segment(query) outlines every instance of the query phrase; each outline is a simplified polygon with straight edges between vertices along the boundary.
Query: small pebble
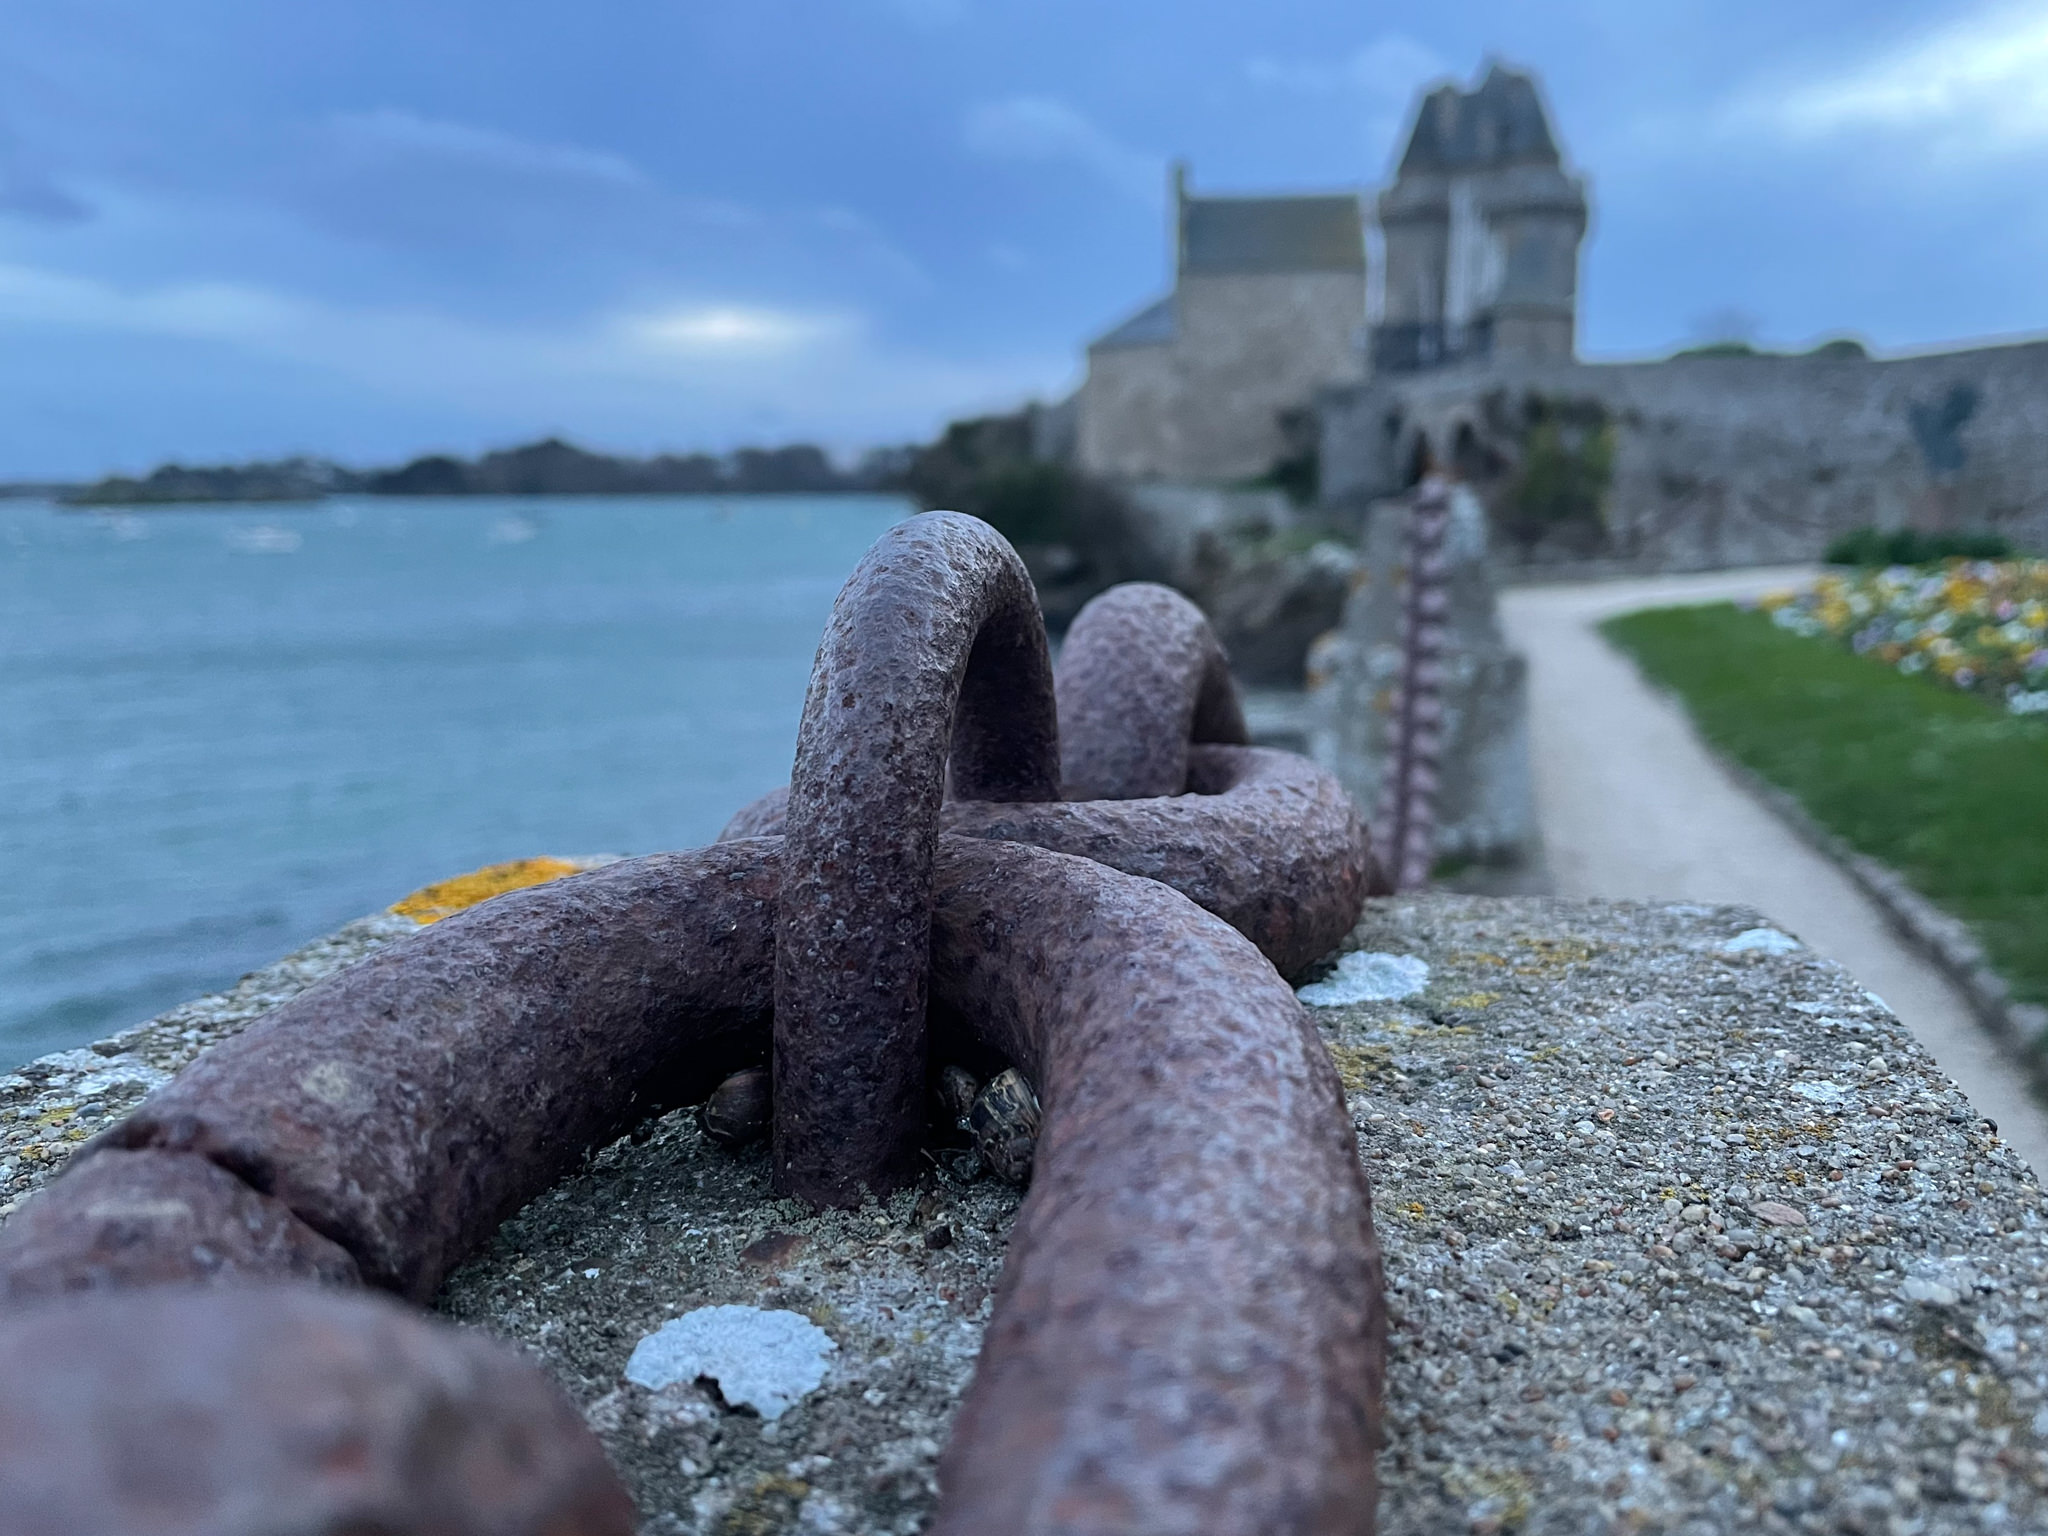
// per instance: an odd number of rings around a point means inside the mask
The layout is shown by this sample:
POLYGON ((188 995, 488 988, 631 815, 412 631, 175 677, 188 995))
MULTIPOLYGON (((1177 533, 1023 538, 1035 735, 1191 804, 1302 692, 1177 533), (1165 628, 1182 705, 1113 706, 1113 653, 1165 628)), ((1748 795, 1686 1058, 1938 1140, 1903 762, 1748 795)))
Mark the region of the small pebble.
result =
POLYGON ((1806 1226, 1806 1217, 1801 1211, 1785 1203, 1774 1201, 1764 1201, 1751 1206, 1753 1213, 1761 1220, 1772 1225, 1783 1226, 1806 1226))
POLYGON ((805 1247, 805 1239, 800 1235, 782 1232, 767 1235, 741 1249, 740 1258, 745 1262, 769 1269, 777 1268, 795 1257, 805 1247))
POLYGON ((1775 955, 1792 953, 1802 947, 1798 940, 1779 930, 1767 927, 1758 927, 1746 930, 1723 943, 1721 949, 1729 953, 1759 953, 1775 955))

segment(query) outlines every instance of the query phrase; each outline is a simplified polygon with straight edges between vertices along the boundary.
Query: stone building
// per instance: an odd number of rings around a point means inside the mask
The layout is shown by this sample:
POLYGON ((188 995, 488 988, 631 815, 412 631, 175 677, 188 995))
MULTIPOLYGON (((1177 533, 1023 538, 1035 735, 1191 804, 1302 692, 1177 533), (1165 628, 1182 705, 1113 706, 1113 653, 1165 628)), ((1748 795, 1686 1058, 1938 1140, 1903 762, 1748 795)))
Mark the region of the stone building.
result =
POLYGON ((1432 465, 1465 483, 1487 504, 1499 557, 1529 563, 1620 563, 1643 570, 1818 559, 1834 536, 1864 526, 1995 529, 2026 550, 2048 548, 2048 341, 1881 359, 1839 339, 1797 355, 1711 349, 1657 360, 1581 363, 1574 352, 1578 251, 1588 220, 1583 184, 1566 170, 1533 79, 1495 64, 1472 92, 1444 86, 1424 97, 1394 183, 1376 202, 1385 252, 1367 376, 1327 388, 1317 396, 1319 492, 1325 504, 1364 517, 1375 500, 1402 491, 1432 465))
POLYGON ((1394 182, 1376 201, 1385 250, 1381 313, 1369 327, 1365 198, 1358 194, 1270 197, 1193 196, 1179 167, 1172 186, 1176 266, 1174 291, 1089 345, 1087 378, 1076 400, 1078 461, 1086 471, 1123 480, 1226 481, 1258 476, 1306 445, 1290 438, 1285 419, 1328 388, 1359 384, 1371 373, 1396 375, 1464 361, 1552 362, 1574 357, 1578 252, 1588 221, 1584 183, 1567 172, 1532 77, 1494 64, 1474 90, 1446 84, 1423 98, 1394 182))
POLYGON ((1569 362, 1575 354, 1578 254, 1588 221, 1584 182, 1567 173, 1532 76, 1494 64, 1473 92, 1447 84, 1424 97, 1394 183, 1378 199, 1378 222, 1386 249, 1382 312, 1371 334, 1373 372, 1400 373, 1461 361, 1569 362))
POLYGON ((1268 470, 1288 449, 1282 413, 1307 406, 1319 389, 1362 379, 1366 292, 1363 204, 1359 195, 1260 197, 1193 196, 1188 192, 1184 167, 1174 172, 1175 286, 1169 294, 1089 345, 1087 378, 1079 394, 1076 451, 1081 468, 1124 480, 1218 481, 1254 477, 1268 470))

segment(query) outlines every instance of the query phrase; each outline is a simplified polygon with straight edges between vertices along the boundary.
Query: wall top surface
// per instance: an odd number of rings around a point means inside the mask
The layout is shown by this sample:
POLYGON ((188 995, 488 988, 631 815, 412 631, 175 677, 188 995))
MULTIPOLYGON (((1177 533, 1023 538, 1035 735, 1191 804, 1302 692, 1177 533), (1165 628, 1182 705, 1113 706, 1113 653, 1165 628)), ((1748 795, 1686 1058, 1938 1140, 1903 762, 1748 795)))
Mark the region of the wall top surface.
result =
MULTIPOLYGON (((1376 1194, 1392 1322, 1380 1530, 1388 1536, 1460 1528, 1573 1532, 1626 1522, 1660 1530, 1855 1512, 1878 1530, 1893 1513, 1925 1532, 1977 1531, 2001 1512, 2015 1530, 2042 1519, 2048 1476, 2048 1235, 2038 1183, 1891 1014, 1833 965, 1739 908, 1425 896, 1373 902, 1346 948, 1422 961, 1427 975, 1410 995, 1312 1010, 1340 1074, 1376 1194)), ((849 1532, 892 1528, 929 1510, 938 1442, 974 1359, 1015 1191, 943 1176, 870 1212, 806 1216, 770 1192, 764 1153, 734 1158, 708 1145, 685 1110, 610 1148, 527 1210, 449 1284, 443 1308, 531 1348, 582 1405, 650 1517, 670 1513, 688 1531, 749 1514, 849 1532), (819 1391, 774 1422, 730 1410, 698 1386, 649 1391, 623 1376, 635 1343, 667 1319, 709 1303, 793 1310, 810 1316, 838 1345, 819 1391)), ((43 1181, 78 1139, 205 1047, 416 924, 385 915, 114 1040, 0 1075, 0 1203, 43 1181)))

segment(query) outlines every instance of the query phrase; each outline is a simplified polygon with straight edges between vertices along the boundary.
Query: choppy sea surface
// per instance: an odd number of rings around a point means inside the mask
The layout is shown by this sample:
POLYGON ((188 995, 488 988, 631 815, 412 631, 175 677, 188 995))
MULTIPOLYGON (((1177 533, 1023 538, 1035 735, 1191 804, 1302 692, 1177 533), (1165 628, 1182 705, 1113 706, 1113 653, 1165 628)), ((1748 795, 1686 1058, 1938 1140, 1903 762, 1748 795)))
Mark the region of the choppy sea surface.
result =
POLYGON ((866 546, 908 508, 889 498, 335 499, 317 506, 80 513, 33 501, 0 502, 0 1068, 99 1037, 211 989, 423 884, 491 862, 536 854, 631 853, 705 844, 743 802, 786 779, 810 664, 834 595, 866 546))

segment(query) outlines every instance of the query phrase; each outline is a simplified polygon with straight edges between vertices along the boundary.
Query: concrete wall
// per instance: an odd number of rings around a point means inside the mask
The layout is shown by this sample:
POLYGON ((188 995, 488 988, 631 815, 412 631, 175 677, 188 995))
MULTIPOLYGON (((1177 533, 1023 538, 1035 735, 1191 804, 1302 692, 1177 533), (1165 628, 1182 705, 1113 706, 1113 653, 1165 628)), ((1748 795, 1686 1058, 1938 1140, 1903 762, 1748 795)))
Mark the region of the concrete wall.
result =
POLYGON ((1078 449, 1083 470, 1122 479, 1225 480, 1249 478, 1265 472, 1286 448, 1277 421, 1282 410, 1308 405, 1321 387, 1358 380, 1364 372, 1358 338, 1364 319, 1365 284, 1362 272, 1184 275, 1177 291, 1177 335, 1168 342, 1091 348, 1088 377, 1081 391, 1078 449))
POLYGON ((1697 358, 1652 363, 1446 370, 1328 392, 1322 399, 1323 491, 1333 502, 1359 504, 1401 488, 1422 442, 1445 464, 1460 436, 1500 462, 1496 496, 1511 486, 1523 407, 1530 394, 1555 402, 1597 402, 1612 422, 1615 454, 1600 554, 1672 569, 1816 558, 1833 535, 1858 526, 1994 528, 2028 548, 2048 550, 2048 341, 1899 359, 1697 358))
MULTIPOLYGON (((1508 648, 1498 620, 1489 563, 1486 513, 1466 487, 1455 487, 1443 553, 1445 602, 1439 684, 1441 754, 1436 797, 1435 857, 1499 865, 1530 859, 1538 840, 1528 725, 1526 659, 1508 648)), ((1371 511, 1340 623, 1310 647, 1310 753, 1338 778, 1364 815, 1384 817, 1385 776, 1395 758, 1411 499, 1383 499, 1371 511)))

